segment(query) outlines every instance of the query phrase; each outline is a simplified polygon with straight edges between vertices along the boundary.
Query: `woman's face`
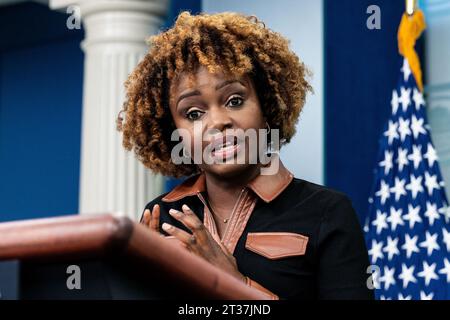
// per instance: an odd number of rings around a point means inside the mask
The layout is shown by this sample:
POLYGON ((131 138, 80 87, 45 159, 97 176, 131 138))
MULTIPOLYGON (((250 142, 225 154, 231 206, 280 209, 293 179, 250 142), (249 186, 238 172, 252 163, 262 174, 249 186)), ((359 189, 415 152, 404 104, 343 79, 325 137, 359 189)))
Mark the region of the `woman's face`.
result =
POLYGON ((178 79, 171 88, 170 101, 170 109, 176 128, 188 135, 188 139, 183 138, 193 160, 195 156, 201 156, 201 163, 196 158, 194 162, 204 171, 218 176, 229 177, 235 176, 257 164, 253 161, 248 160, 254 158, 259 149, 252 144, 259 142, 245 138, 245 144, 241 136, 235 134, 237 128, 247 132, 256 132, 256 137, 259 137, 258 132, 266 127, 266 122, 263 116, 255 89, 250 77, 246 76, 239 79, 227 79, 222 73, 210 74, 206 68, 201 66, 195 75, 196 80, 193 86, 189 86, 188 76, 183 74, 178 79), (206 162, 205 157, 211 157, 206 162))

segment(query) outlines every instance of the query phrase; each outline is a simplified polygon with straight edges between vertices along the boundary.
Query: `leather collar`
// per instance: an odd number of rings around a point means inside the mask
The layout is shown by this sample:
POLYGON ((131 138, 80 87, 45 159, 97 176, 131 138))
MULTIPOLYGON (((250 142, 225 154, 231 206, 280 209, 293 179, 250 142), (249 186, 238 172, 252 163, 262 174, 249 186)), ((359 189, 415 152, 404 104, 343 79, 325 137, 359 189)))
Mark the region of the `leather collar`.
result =
MULTIPOLYGON (((261 174, 248 183, 247 186, 260 198, 267 203, 273 200, 289 185, 293 178, 293 174, 289 170, 285 168, 280 159, 279 162, 279 169, 277 173, 273 175, 261 175, 261 174)), ((189 178, 179 185, 175 187, 172 191, 162 198, 162 201, 169 202, 177 201, 185 197, 197 195, 199 193, 206 191, 206 179, 204 173, 202 173, 189 178)))

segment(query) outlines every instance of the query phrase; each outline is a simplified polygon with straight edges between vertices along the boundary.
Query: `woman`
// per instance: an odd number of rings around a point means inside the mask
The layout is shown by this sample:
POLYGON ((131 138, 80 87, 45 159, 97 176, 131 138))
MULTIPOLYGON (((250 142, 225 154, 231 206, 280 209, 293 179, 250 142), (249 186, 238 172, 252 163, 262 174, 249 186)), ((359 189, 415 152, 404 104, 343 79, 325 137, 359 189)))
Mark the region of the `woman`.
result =
POLYGON ((164 175, 189 178, 169 192, 156 198, 147 205, 140 221, 150 228, 176 239, 187 249, 275 299, 371 299, 373 294, 366 286, 368 259, 361 229, 350 201, 345 195, 294 177, 285 167, 267 143, 266 135, 240 135, 236 132, 263 132, 272 136, 271 143, 288 143, 295 132, 295 127, 307 93, 311 88, 306 79, 307 69, 289 48, 287 39, 265 27, 258 19, 233 13, 191 15, 184 11, 179 16, 173 28, 150 38, 151 49, 127 80, 127 99, 118 121, 118 129, 123 132, 123 147, 134 152, 147 168, 164 175), (172 139, 174 130, 180 135, 182 142, 172 139), (276 130, 280 140, 272 138, 276 130))

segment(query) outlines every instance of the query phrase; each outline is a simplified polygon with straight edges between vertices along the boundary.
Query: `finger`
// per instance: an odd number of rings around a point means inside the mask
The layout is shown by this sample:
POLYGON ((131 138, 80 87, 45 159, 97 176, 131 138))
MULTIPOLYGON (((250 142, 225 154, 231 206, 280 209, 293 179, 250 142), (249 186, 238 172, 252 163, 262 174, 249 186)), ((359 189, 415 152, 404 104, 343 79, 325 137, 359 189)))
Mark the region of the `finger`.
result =
POLYGON ((185 204, 183 204, 182 209, 185 216, 185 220, 187 224, 187 226, 196 236, 199 241, 207 240, 208 236, 208 232, 206 228, 195 213, 185 204))
POLYGON ((150 228, 151 229, 157 232, 159 232, 159 228, 160 212, 160 206, 157 204, 156 203, 153 207, 153 209, 150 220, 149 224, 150 228))
POLYGON ((189 246, 192 246, 196 244, 196 238, 194 235, 190 234, 187 232, 167 223, 163 223, 162 228, 165 232, 172 236, 176 237, 178 239, 183 243, 189 246))
POLYGON ((183 205, 183 212, 175 209, 170 209, 169 212, 170 215, 182 223, 188 228, 192 231, 196 230, 196 231, 200 230, 203 226, 201 222, 196 216, 187 206, 183 205))
POLYGON ((151 214, 149 209, 145 209, 143 216, 142 224, 144 224, 144 226, 148 227, 149 222, 151 218, 151 214))

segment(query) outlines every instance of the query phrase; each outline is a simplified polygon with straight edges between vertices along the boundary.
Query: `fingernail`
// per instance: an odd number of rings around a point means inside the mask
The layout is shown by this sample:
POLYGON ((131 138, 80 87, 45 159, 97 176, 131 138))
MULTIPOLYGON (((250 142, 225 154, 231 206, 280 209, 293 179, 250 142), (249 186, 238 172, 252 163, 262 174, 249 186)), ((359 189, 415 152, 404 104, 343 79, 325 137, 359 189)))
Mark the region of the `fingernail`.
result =
POLYGON ((174 209, 170 209, 169 212, 171 215, 180 216, 181 216, 181 212, 178 212, 180 211, 174 209))
POLYGON ((190 210, 190 208, 185 204, 183 204, 182 208, 185 210, 190 210))
POLYGON ((167 231, 171 229, 172 227, 172 226, 166 223, 163 223, 162 226, 163 229, 167 231))

